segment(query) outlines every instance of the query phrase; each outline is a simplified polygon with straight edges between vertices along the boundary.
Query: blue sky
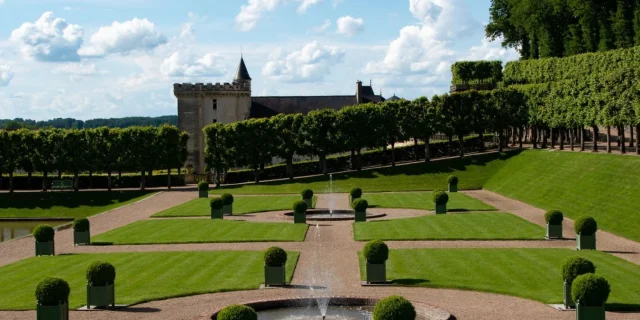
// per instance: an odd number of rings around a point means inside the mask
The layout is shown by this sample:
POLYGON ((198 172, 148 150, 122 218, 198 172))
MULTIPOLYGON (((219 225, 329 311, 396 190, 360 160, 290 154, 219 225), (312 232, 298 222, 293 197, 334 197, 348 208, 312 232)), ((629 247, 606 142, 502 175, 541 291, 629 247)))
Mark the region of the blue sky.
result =
POLYGON ((207 1, 93 0, 0 0, 0 118, 28 118, 41 120, 59 117, 86 119, 103 117, 175 115, 177 108, 171 85, 176 82, 231 82, 242 51, 253 82, 253 95, 309 95, 354 94, 356 80, 372 81, 374 89, 387 97, 393 94, 410 99, 446 92, 450 81, 450 64, 458 60, 485 59, 514 60, 518 55, 484 39, 483 27, 488 19, 489 0, 211 0, 207 1))

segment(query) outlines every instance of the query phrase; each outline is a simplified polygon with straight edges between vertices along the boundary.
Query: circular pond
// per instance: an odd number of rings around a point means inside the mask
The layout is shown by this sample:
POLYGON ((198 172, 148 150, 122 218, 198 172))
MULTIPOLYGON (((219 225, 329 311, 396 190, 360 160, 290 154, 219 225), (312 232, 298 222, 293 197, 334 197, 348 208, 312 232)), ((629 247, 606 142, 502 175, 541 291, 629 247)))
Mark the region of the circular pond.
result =
MULTIPOLYGON (((333 210, 331 211, 327 209, 312 209, 307 211, 307 221, 336 221, 351 220, 355 220, 355 216, 352 210, 333 210)), ((367 213, 367 219, 379 218, 387 215, 383 213, 367 213)), ((283 214, 288 217, 293 218, 293 212, 287 212, 283 214)))

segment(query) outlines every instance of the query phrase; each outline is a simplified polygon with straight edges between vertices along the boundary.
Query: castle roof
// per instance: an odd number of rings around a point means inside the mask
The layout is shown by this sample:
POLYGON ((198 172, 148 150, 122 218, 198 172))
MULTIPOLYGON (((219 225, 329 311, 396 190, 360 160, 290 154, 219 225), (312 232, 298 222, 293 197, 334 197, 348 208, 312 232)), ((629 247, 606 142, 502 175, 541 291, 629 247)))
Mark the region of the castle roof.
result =
POLYGON ((288 114, 291 113, 301 113, 306 114, 311 111, 326 108, 330 108, 338 110, 344 107, 358 104, 355 95, 346 95, 344 96, 337 95, 333 96, 286 96, 252 97, 252 101, 250 115, 251 118, 257 118, 270 117, 282 113, 288 114))
POLYGON ((402 99, 398 97, 394 94, 393 96, 388 99, 388 101, 393 101, 400 100, 402 99))
POLYGON ((234 78, 234 81, 243 80, 251 80, 251 78, 249 74, 243 59, 242 56, 238 68, 234 78))

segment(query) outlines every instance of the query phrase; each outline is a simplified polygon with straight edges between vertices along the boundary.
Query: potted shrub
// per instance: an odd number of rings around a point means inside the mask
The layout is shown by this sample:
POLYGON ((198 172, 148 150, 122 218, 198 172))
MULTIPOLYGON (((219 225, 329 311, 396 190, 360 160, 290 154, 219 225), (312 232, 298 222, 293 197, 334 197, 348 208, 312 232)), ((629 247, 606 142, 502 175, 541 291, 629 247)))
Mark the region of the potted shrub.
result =
POLYGON ((265 264, 264 268, 265 280, 265 286, 284 286, 286 279, 285 266, 287 259, 287 253, 282 248, 278 247, 272 247, 267 249, 264 256, 265 264))
POLYGON ((563 300, 565 308, 571 308, 575 307, 575 303, 572 297, 572 284, 575 279, 579 276, 583 274, 591 273, 595 273, 595 267, 592 262, 584 258, 580 257, 571 257, 565 261, 562 268, 562 272, 564 284, 564 289, 563 300))
POLYGON ((74 239, 74 245, 85 244, 87 245, 90 244, 90 221, 86 218, 78 218, 73 221, 74 239))
POLYGON ((297 224, 302 224, 306 223, 306 218, 307 204, 304 200, 300 200, 295 202, 294 203, 293 207, 294 215, 294 223, 297 224))
POLYGON ((223 219, 223 210, 224 202, 222 198, 218 197, 217 198, 211 199, 210 202, 210 211, 211 219, 223 219))
POLYGON ((457 176, 452 175, 448 177, 448 191, 451 192, 457 192, 458 190, 458 184, 459 180, 457 176))
POLYGON ((234 198, 231 194, 227 193, 225 193, 221 195, 221 197, 223 201, 223 208, 222 210, 223 214, 232 215, 233 213, 233 206, 234 198))
POLYGON ((198 186, 199 198, 208 198, 209 186, 208 182, 202 181, 198 183, 198 186))
POLYGON ((349 195, 349 202, 351 205, 353 201, 362 197, 362 189, 358 187, 354 187, 350 190, 349 195))
POLYGON ((253 308, 243 305, 229 305, 221 310, 216 317, 217 320, 257 320, 258 316, 256 312, 253 308))
POLYGON ((607 280, 600 276, 593 274, 585 274, 577 277, 574 281, 572 289, 572 296, 574 301, 576 301, 576 320, 605 320, 605 305, 610 293, 610 286, 607 280))
POLYGON ((414 306, 408 300, 403 297, 399 296, 392 296, 381 299, 377 302, 374 308, 373 313, 373 320, 414 320, 416 317, 416 312, 414 306))
POLYGON ((68 284, 65 280, 59 278, 47 277, 40 282, 37 286, 35 295, 37 300, 37 320, 66 320, 69 318, 68 305, 68 299, 70 292, 70 288, 68 284))
POLYGON ((368 207, 368 202, 364 199, 356 199, 352 204, 353 209, 355 213, 355 222, 366 222, 366 211, 368 207))
POLYGON ((302 200, 307 203, 307 208, 312 208, 313 196, 314 194, 312 190, 310 189, 306 189, 301 192, 302 197, 302 200))
POLYGON ((112 264, 105 262, 93 262, 88 268, 86 273, 87 285, 87 307, 95 306, 99 308, 105 308, 109 306, 115 307, 115 284, 116 270, 112 264))
POLYGON ((591 217, 587 216, 583 216, 575 220, 574 229, 576 234, 576 238, 577 250, 596 250, 596 237, 595 235, 598 228, 595 219, 591 217))
POLYGON ((388 259, 389 250, 386 244, 380 240, 373 240, 366 243, 363 250, 363 253, 366 260, 366 283, 386 283, 386 262, 388 259))
POLYGON ((445 214, 447 213, 447 209, 446 205, 447 205, 449 199, 448 195, 445 191, 437 189, 433 191, 433 201, 435 204, 436 210, 436 214, 445 214))
POLYGON ((35 241, 35 252, 36 256, 55 255, 55 248, 54 241, 55 231, 51 226, 47 225, 39 225, 34 229, 33 234, 35 241))
POLYGON ((546 239, 563 239, 563 228, 562 224, 563 220, 563 215, 561 211, 555 210, 550 210, 545 213, 546 227, 546 239))

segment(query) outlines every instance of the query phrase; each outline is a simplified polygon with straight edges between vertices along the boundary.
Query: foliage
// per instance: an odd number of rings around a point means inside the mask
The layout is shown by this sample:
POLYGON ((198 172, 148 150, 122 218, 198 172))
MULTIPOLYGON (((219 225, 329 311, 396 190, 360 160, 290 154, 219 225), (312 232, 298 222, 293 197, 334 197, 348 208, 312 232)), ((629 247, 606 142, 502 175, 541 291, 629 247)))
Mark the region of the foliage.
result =
POLYGON ((47 225, 38 225, 33 231, 33 235, 37 242, 45 242, 54 241, 55 231, 51 226, 47 225))
POLYGON ((438 189, 437 189, 433 191, 433 202, 438 205, 446 205, 449 199, 448 193, 442 190, 438 189))
POLYGON ((233 195, 232 195, 228 193, 225 193, 221 195, 221 197, 224 203, 224 205, 230 205, 234 203, 234 199, 233 195))
POLYGON ((354 187, 350 189, 349 194, 351 195, 352 199, 360 198, 362 195, 362 189, 358 187, 354 187))
POLYGON ((368 207, 368 203, 367 200, 359 198, 353 201, 352 206, 355 212, 365 212, 368 207))
POLYGON ((273 267, 277 267, 284 266, 287 260, 287 254, 285 250, 279 247, 269 247, 265 252, 264 257, 265 265, 273 267))
POLYGON ((416 316, 416 312, 414 306, 408 300, 403 297, 399 296, 389 296, 378 301, 374 307, 373 316, 373 320, 415 320, 416 316))
POLYGON ((197 187, 199 191, 208 191, 209 189, 209 183, 205 181, 202 181, 198 183, 197 187))
POLYGON ((598 228, 597 221, 596 223, 595 219, 589 216, 582 216, 575 220, 574 225, 574 229, 576 234, 587 236, 591 236, 595 234, 598 228))
POLYGON ((563 215, 561 211, 557 210, 550 210, 545 213, 545 220, 547 224, 552 225, 561 225, 563 220, 563 215))
POLYGON ((578 276, 573 282, 572 287, 572 292, 571 292, 573 300, 583 306, 604 306, 611 292, 609 282, 601 276, 589 273, 578 276))
POLYGON ((314 194, 312 190, 310 189, 304 189, 301 193, 303 199, 312 199, 314 194))
POLYGON ((371 264, 382 264, 386 262, 389 256, 389 250, 387 245, 383 241, 379 240, 371 240, 365 244, 363 250, 363 254, 367 262, 371 264))
POLYGON ((59 278, 51 277, 47 277, 40 282, 37 286, 35 295, 37 300, 40 305, 47 306, 55 306, 63 302, 67 302, 69 297, 70 292, 70 288, 68 283, 64 280, 59 278))
POLYGON ((458 61, 452 65, 451 69, 453 77, 452 78, 452 84, 467 84, 475 80, 484 83, 496 83, 502 81, 502 61, 458 61))
POLYGON ((84 232, 89 231, 90 227, 90 223, 88 219, 86 218, 76 218, 73 222, 72 226, 73 226, 74 231, 80 232, 84 232))
POLYGON ((93 119, 84 121, 71 118, 59 118, 43 121, 37 121, 28 119, 16 118, 12 120, 8 119, 0 119, 0 129, 4 129, 13 130, 21 128, 31 129, 46 128, 71 129, 82 129, 106 127, 113 128, 125 128, 135 126, 152 126, 156 127, 165 124, 177 126, 177 116, 171 114, 170 116, 148 117, 132 117, 101 119, 93 119))
POLYGON ((451 175, 447 178, 448 183, 452 185, 457 185, 459 181, 459 178, 457 176, 451 175))
POLYGON ((307 211, 308 207, 306 202, 301 200, 299 200, 295 202, 294 201, 293 208, 294 213, 299 214, 303 214, 307 211))
POLYGON ((86 277, 88 284, 95 286, 103 286, 111 284, 115 284, 114 283, 116 276, 116 272, 115 268, 111 263, 95 261, 88 266, 86 273, 86 277))
POLYGON ((218 197, 210 200, 210 208, 213 209, 222 209, 224 205, 224 201, 222 198, 218 197))
POLYGON ((570 283, 574 281, 577 277, 583 274, 590 273, 595 273, 596 269, 593 263, 589 260, 583 257, 574 256, 567 259, 564 263, 562 267, 562 271, 563 279, 564 280, 570 283))
POLYGON ((217 315, 216 319, 221 320, 257 320, 258 316, 256 312, 253 308, 243 305, 229 305, 222 309, 217 315))

